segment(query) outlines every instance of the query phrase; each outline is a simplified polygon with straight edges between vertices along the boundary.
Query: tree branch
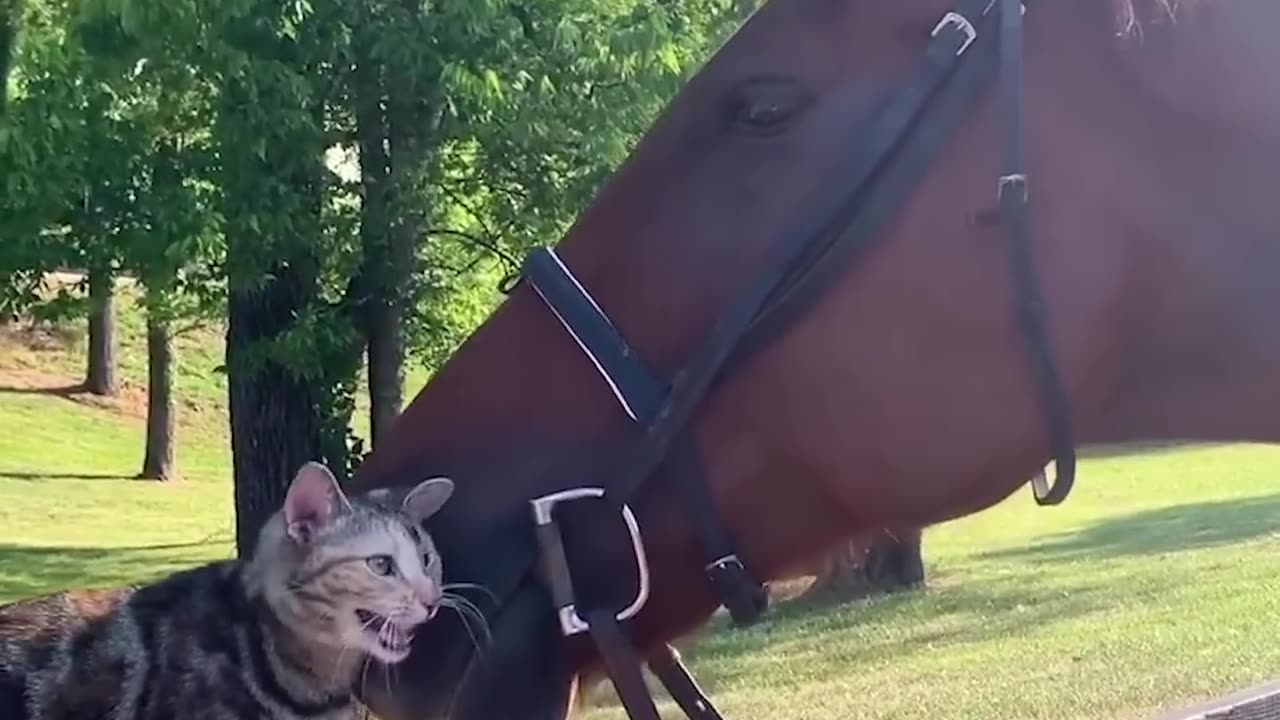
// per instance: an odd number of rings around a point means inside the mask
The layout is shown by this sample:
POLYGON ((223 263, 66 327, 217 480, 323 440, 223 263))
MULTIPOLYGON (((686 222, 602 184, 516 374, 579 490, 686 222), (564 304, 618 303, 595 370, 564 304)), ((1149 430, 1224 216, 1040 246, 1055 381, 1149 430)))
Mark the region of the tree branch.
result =
POLYGON ((496 242, 487 239, 476 234, 458 230, 443 228, 432 228, 424 233, 429 237, 449 237, 461 240, 487 251, 500 259, 514 270, 520 269, 520 263, 511 255, 499 247, 496 242))
POLYGON ((170 335, 173 340, 200 329, 207 327, 208 323, 206 322, 196 321, 172 331, 170 335))
POLYGON ((487 221, 483 215, 473 208, 471 204, 457 193, 447 184, 441 184, 440 188, 449 199, 463 209, 480 225, 485 235, 491 238, 499 237, 489 225, 487 221))

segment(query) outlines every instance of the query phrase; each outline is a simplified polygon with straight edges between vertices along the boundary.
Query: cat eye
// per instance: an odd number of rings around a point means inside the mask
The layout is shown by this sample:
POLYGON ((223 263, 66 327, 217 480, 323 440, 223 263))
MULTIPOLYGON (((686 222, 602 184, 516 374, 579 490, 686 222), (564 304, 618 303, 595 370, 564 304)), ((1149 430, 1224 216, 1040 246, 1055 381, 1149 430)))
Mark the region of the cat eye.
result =
POLYGON ((373 573, 380 576, 389 576, 395 573, 395 569, 394 562, 390 556, 386 555, 375 555, 367 558, 366 563, 373 573))

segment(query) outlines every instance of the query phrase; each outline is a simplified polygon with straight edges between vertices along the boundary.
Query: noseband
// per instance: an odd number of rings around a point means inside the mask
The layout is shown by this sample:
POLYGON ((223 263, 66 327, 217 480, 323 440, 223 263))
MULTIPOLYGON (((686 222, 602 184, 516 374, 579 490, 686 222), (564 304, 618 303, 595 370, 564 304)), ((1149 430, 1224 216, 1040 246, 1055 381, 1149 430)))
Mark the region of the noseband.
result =
MULTIPOLYGON (((690 418, 716 381, 813 303, 874 240, 884 223, 897 212, 972 104, 998 71, 1002 82, 1003 171, 996 188, 1015 291, 1015 318, 1026 343, 1048 429, 1057 476, 1051 484, 1042 474, 1031 483, 1039 505, 1059 504, 1070 493, 1075 471, 1075 455, 1066 397, 1050 350, 1038 280, 1030 253, 1028 186, 1023 160, 1023 3, 1018 0, 963 0, 936 25, 910 82, 857 135, 860 140, 800 224, 771 248, 763 269, 720 318, 684 368, 669 385, 648 368, 552 248, 538 249, 528 257, 522 274, 608 384, 636 431, 627 457, 605 486, 572 488, 531 501, 540 550, 563 636, 589 633, 632 720, 660 720, 642 676, 640 659, 621 626, 643 609, 650 586, 642 533, 628 502, 661 465, 678 484, 698 531, 708 582, 739 627, 755 623, 767 606, 767 593, 739 558, 699 467, 697 450, 687 430, 690 418), (585 498, 603 499, 622 518, 632 542, 638 575, 637 595, 617 608, 578 607, 555 510, 559 504, 585 498)), ((697 686, 669 645, 648 662, 687 715, 698 720, 715 720, 721 717, 697 686)))

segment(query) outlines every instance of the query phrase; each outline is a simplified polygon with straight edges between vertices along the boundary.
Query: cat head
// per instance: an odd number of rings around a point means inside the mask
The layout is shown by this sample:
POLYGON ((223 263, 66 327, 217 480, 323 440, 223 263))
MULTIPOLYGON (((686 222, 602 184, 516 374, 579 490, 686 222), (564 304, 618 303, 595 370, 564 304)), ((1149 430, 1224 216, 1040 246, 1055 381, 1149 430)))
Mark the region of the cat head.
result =
POLYGON ((326 466, 310 462, 297 471, 281 508, 264 527, 247 574, 251 591, 257 590, 284 624, 307 642, 362 653, 389 665, 407 658, 414 629, 435 615, 443 598, 441 561, 422 522, 438 511, 452 495, 454 484, 446 477, 429 478, 400 496, 382 490, 347 499, 326 466))

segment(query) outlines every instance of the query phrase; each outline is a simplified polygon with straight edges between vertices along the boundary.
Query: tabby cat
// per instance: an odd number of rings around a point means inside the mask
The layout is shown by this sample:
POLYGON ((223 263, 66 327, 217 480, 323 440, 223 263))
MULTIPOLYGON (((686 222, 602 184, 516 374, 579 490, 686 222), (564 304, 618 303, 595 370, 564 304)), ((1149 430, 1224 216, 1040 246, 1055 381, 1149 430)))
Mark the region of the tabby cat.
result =
POLYGON ((443 601, 441 563, 430 538, 420 525, 452 495, 453 483, 445 477, 426 480, 400 498, 385 489, 347 499, 325 466, 310 462, 295 475, 283 505, 266 523, 250 558, 218 562, 177 573, 142 588, 71 591, 0 607, 0 720, 348 720, 358 713, 353 693, 369 660, 392 665, 407 658, 414 629, 434 616, 443 601))

